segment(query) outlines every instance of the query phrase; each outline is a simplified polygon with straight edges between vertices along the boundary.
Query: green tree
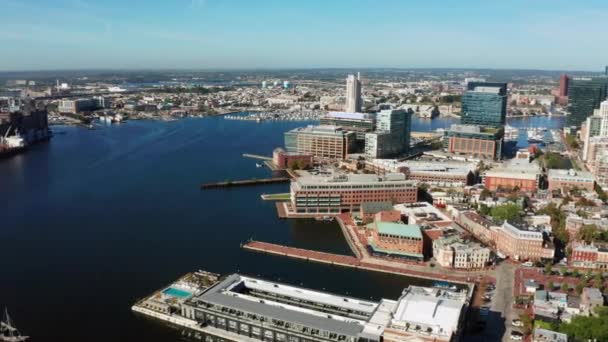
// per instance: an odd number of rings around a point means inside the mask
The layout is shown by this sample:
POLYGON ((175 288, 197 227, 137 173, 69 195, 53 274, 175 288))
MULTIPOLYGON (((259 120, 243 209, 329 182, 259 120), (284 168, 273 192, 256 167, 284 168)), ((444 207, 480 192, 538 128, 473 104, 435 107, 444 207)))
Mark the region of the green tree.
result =
POLYGON ((494 219, 499 220, 512 220, 520 217, 521 213, 521 209, 519 205, 512 203, 505 204, 491 208, 490 214, 494 219))
POLYGON ((568 284, 565 282, 564 281, 561 285, 561 288, 560 288, 562 292, 567 292, 569 288, 568 284))
POLYGON ((550 275, 552 272, 552 264, 551 262, 547 262, 545 265, 545 266, 544 270, 545 274, 550 275))
POLYGON ((481 191, 480 196, 480 200, 484 200, 492 196, 492 192, 489 190, 485 188, 481 191))
POLYGON ((548 291, 552 291, 554 288, 555 287, 553 281, 549 281, 547 284, 546 289, 548 291))
POLYGON ((533 325, 533 321, 532 317, 529 314, 525 313, 521 313, 519 317, 523 325, 523 329, 525 334, 530 334, 532 330, 533 325))
POLYGON ((479 212, 480 214, 485 216, 490 214, 491 210, 488 206, 482 203, 479 207, 479 212))
POLYGON ((580 240, 584 240, 588 244, 592 242, 597 241, 601 237, 600 232, 600 231, 596 225, 592 224, 590 225, 583 225, 580 229, 577 235, 577 236, 580 240))
POLYGON ((562 323, 559 327, 559 331, 568 335, 568 340, 579 341, 608 341, 608 307, 604 306, 602 307, 596 307, 594 316, 589 317, 580 315, 574 317, 570 323, 562 323))

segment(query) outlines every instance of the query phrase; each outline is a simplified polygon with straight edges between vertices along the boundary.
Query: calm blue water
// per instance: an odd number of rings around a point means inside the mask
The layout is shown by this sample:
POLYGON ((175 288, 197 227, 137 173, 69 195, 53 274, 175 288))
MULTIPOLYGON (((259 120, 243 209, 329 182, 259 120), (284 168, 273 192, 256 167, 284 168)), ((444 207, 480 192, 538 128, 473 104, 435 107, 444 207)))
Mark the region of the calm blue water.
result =
MULTIPOLYGON (((337 253, 350 253, 336 224, 305 220, 279 220, 273 203, 260 200, 261 193, 288 192, 287 184, 199 191, 200 183, 222 180, 270 176, 270 170, 255 167, 256 161, 241 157, 242 152, 269 155, 274 148, 283 144, 283 132, 309 123, 295 122, 252 122, 205 118, 169 122, 137 121, 91 130, 72 127, 54 127, 56 135, 50 143, 35 146, 25 154, 0 162, 0 193, 2 197, 0 233, 0 306, 7 306, 19 327, 36 341, 151 341, 176 341, 178 334, 165 326, 131 314, 130 305, 187 272, 200 269, 223 273, 238 271, 267 278, 366 298, 397 297, 402 289, 417 280, 368 272, 363 272, 245 252, 239 245, 250 238, 337 253)), ((454 119, 420 120, 414 119, 413 130, 450 126, 454 119)))

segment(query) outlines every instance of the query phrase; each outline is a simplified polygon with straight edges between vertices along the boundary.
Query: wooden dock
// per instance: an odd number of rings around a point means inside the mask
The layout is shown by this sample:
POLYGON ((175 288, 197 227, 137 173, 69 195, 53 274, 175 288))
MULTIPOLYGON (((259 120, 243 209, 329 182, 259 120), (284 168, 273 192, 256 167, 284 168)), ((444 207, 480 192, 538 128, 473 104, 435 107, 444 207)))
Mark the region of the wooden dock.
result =
POLYGON ((255 179, 243 180, 229 181, 210 183, 201 184, 200 188, 202 189, 223 188, 228 187, 257 185, 279 183, 288 183, 291 179, 287 177, 281 177, 279 178, 273 178, 255 179))
POLYGON ((401 267, 390 266, 359 259, 355 257, 303 249, 258 241, 250 241, 242 245, 244 249, 268 254, 321 263, 339 266, 398 275, 434 280, 450 281, 456 283, 467 284, 473 282, 474 278, 463 275, 447 274, 443 274, 432 272, 427 272, 415 270, 405 264, 401 267))

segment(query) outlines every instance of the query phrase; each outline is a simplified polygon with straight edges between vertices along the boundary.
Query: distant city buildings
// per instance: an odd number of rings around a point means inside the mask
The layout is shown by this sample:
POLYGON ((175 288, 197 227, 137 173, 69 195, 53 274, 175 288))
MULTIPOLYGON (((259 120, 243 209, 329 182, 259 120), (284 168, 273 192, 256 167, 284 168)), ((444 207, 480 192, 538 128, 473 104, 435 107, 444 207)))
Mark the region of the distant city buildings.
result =
POLYGON ((600 76, 598 77, 575 77, 570 80, 568 90, 568 109, 570 113, 566 120, 566 125, 580 127, 587 117, 591 116, 595 109, 599 108, 601 102, 605 100, 608 94, 608 76, 600 76))
MULTIPOLYGON (((98 109, 100 106, 99 99, 91 98, 80 98, 82 99, 68 100, 61 100, 58 105, 58 111, 61 113, 69 113, 74 114, 87 111, 92 111, 98 109)), ((103 104, 105 105, 105 101, 103 104)), ((103 99, 103 97, 100 98, 103 99)))
POLYGON ((362 108, 361 89, 360 74, 356 75, 348 75, 346 82, 346 104, 345 111, 353 113, 361 112, 362 108))

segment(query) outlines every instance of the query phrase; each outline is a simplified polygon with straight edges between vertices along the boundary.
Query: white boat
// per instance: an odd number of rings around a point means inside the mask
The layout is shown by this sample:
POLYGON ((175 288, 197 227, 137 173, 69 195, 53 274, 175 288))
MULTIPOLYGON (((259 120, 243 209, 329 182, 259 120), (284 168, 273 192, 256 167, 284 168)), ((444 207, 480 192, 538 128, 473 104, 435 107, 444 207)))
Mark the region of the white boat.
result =
POLYGON ((22 342, 28 340, 29 336, 22 336, 18 330, 12 322, 8 313, 7 309, 5 309, 4 319, 0 324, 0 342, 22 342))
POLYGON ((259 168, 263 167, 263 165, 258 163, 256 163, 256 167, 259 168))

